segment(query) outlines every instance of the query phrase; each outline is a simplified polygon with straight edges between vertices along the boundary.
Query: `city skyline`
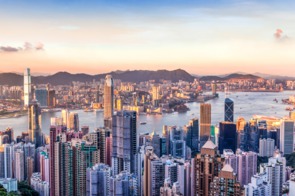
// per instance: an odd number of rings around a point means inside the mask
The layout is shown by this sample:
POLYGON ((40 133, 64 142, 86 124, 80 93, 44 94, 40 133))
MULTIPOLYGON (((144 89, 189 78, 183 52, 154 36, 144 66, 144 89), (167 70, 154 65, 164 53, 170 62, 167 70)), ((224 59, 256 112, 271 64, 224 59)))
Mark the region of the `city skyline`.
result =
POLYGON ((0 46, 1 67, 0 72, 20 72, 28 67, 39 73, 51 73, 70 70, 74 73, 82 72, 89 73, 104 73, 114 70, 132 70, 142 68, 150 70, 165 69, 172 70, 182 68, 193 74, 206 75, 211 74, 216 75, 241 71, 249 73, 260 72, 270 74, 290 75, 295 69, 293 65, 295 58, 292 52, 295 48, 293 39, 295 32, 294 20, 295 15, 292 11, 294 2, 290 1, 280 2, 275 0, 269 1, 240 1, 224 0, 217 3, 212 1, 163 1, 159 2, 153 1, 144 2, 130 1, 125 2, 113 1, 90 1, 86 3, 81 1, 49 1, 41 2, 29 1, 25 2, 17 1, 13 2, 3 1, 0 10, 0 16, 8 19, 0 21, 0 25, 4 26, 0 46))

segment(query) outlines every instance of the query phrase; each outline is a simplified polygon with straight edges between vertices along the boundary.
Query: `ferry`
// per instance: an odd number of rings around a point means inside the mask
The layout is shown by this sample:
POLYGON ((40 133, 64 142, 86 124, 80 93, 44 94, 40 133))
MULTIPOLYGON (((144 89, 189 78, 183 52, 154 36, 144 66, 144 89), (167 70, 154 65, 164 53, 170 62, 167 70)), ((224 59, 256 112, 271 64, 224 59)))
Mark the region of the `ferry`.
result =
POLYGON ((140 122, 140 125, 144 125, 148 123, 146 122, 140 122))
POLYGON ((86 112, 93 112, 95 110, 88 108, 87 108, 83 111, 86 112))

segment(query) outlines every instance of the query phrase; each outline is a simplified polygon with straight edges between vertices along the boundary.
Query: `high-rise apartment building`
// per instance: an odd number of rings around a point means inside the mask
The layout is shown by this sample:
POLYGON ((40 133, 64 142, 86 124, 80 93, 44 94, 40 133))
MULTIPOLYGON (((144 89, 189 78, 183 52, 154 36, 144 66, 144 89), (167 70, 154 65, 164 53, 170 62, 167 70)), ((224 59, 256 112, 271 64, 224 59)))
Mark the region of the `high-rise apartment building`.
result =
POLYGON ((216 176, 210 184, 210 191, 209 196, 224 195, 239 196, 243 195, 243 188, 239 182, 238 181, 235 173, 234 172, 232 167, 228 164, 226 164, 221 170, 219 174, 218 173, 218 177, 216 176))
POLYGON ((22 149, 17 149, 15 153, 14 154, 15 171, 14 172, 15 178, 19 181, 23 181, 25 180, 24 175, 25 166, 24 163, 24 153, 22 149))
POLYGON ((259 156, 264 157, 271 157, 273 155, 275 147, 275 143, 274 139, 268 138, 266 139, 260 139, 259 142, 259 156))
POLYGON ((261 173, 259 174, 255 174, 255 175, 251 177, 251 182, 243 187, 245 187, 245 196, 268 196, 272 195, 271 193, 272 187, 270 183, 267 178, 267 174, 265 173, 261 173))
POLYGON ((200 108, 200 148, 207 142, 209 138, 211 133, 210 134, 211 120, 211 104, 203 103, 201 103, 200 108))
POLYGON ((133 174, 135 167, 134 158, 137 151, 137 127, 136 122, 137 116, 135 111, 128 111, 124 110, 118 112, 113 116, 112 141, 112 164, 113 174, 116 175, 125 170, 133 174))
POLYGON ((41 129, 41 110, 39 105, 37 101, 35 99, 30 105, 29 103, 28 112, 29 120, 28 118, 29 124, 29 137, 30 141, 36 145, 36 148, 43 145, 43 135, 41 129))
POLYGON ((237 178, 241 185, 245 185, 249 183, 251 181, 251 177, 255 174, 257 173, 257 154, 254 152, 245 152, 238 150, 235 155, 232 150, 226 148, 223 152, 225 159, 226 163, 230 165, 233 169, 234 173, 238 174, 237 175, 237 178))
POLYGON ((236 151, 237 147, 236 140, 237 142, 236 126, 237 125, 231 122, 220 122, 219 126, 219 130, 218 145, 219 152, 223 152, 224 149, 230 149, 234 152, 236 151))
POLYGON ((126 171, 122 171, 120 174, 112 176, 110 179, 110 187, 109 192, 110 190, 110 195, 134 195, 134 196, 138 194, 137 183, 138 183, 135 175, 131 174, 130 173, 126 171))
POLYGON ((219 155, 217 146, 210 140, 208 140, 203 146, 201 149, 201 152, 196 155, 194 159, 193 164, 194 185, 192 186, 192 190, 194 194, 194 195, 205 196, 209 195, 210 188, 210 184, 213 180, 215 176, 218 176, 219 171, 220 171, 224 164, 224 158, 219 155))
POLYGON ((5 178, 13 178, 13 144, 5 144, 4 147, 4 173, 5 178))
POLYGON ((86 195, 89 196, 98 196, 96 195, 105 196, 110 196, 110 189, 109 191, 110 186, 111 168, 107 165, 100 163, 102 164, 97 164, 92 167, 87 169, 87 176, 86 174, 87 182, 86 181, 87 190, 86 188, 87 192, 86 195))
POLYGON ((104 117, 105 127, 110 128, 112 128, 112 124, 111 122, 113 114, 114 100, 114 86, 113 79, 111 75, 106 75, 104 87, 104 117))
POLYGON ((280 150, 285 154, 291 154, 293 151, 294 153, 294 120, 281 120, 280 133, 280 150))
POLYGON ((224 121, 233 122, 234 122, 234 103, 230 98, 226 98, 225 100, 224 115, 224 121))
POLYGON ((32 98, 31 93, 31 81, 30 68, 27 68, 24 73, 24 105, 25 107, 29 106, 30 102, 32 98))

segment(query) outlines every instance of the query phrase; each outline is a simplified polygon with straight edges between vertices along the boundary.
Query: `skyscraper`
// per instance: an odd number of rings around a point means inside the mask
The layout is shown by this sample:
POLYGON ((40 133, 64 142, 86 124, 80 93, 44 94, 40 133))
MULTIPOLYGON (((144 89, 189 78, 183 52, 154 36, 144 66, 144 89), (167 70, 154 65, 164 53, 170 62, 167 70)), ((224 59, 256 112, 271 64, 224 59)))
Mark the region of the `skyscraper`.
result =
POLYGON ((208 140, 203 146, 201 149, 201 152, 196 155, 193 162, 193 168, 194 182, 193 189, 194 195, 205 196, 209 195, 210 185, 216 175, 217 177, 219 172, 223 166, 224 162, 224 158, 219 155, 217 146, 210 140, 208 140))
POLYGON ((43 145, 43 135, 41 129, 41 110, 37 101, 35 100, 33 100, 31 104, 29 104, 28 112, 29 120, 29 137, 30 141, 36 145, 36 148, 43 145))
POLYGON ((137 151, 137 128, 136 121, 137 117, 135 111, 130 111, 122 110, 124 111, 117 112, 117 114, 113 116, 112 143, 112 167, 114 175, 118 175, 121 171, 125 170, 133 174, 135 168, 134 165, 134 157, 137 151))
POLYGON ((48 102, 48 107, 55 107, 56 102, 55 91, 56 90, 49 90, 48 88, 48 99, 47 104, 48 102))
POLYGON ((47 89, 41 88, 37 88, 37 90, 36 88, 34 92, 35 94, 35 99, 37 100, 41 107, 47 107, 48 105, 48 93, 47 89))
POLYGON ((23 181, 25 180, 24 175, 25 166, 24 163, 24 153, 22 149, 17 149, 14 155, 14 162, 16 167, 15 168, 15 178, 19 181, 23 181))
POLYGON ((224 116, 224 121, 233 122, 234 120, 234 103, 231 99, 227 98, 225 100, 224 116))
POLYGON ((32 96, 31 98, 31 81, 30 68, 27 68, 24 73, 24 105, 25 107, 29 106, 32 96))
POLYGON ((235 124, 231 122, 220 122, 219 126, 219 130, 218 145, 219 152, 223 152, 224 149, 230 149, 234 152, 236 151, 237 147, 236 140, 237 142, 236 135, 236 124, 235 124))
POLYGON ((275 143, 274 139, 266 138, 268 139, 260 139, 259 142, 259 156, 264 157, 269 157, 273 155, 275 147, 275 143))
POLYGON ((105 127, 112 128, 112 124, 111 122, 113 113, 114 101, 114 88, 113 79, 111 75, 106 75, 104 87, 104 122, 105 127))
POLYGON ((211 133, 210 134, 211 120, 211 104, 201 103, 200 108, 200 148, 207 142, 209 138, 211 133))
POLYGON ((109 166, 101 163, 99 164, 97 164, 92 167, 87 169, 87 184, 86 182, 87 190, 86 196, 96 196, 98 195, 103 196, 108 196, 110 195, 110 191, 109 189, 110 185, 111 169, 109 166))
POLYGON ((244 186, 245 188, 245 195, 248 196, 253 196, 251 195, 260 196, 267 196, 272 195, 271 192, 271 187, 272 187, 270 183, 267 178, 267 174, 265 173, 261 173, 259 174, 255 174, 255 175, 251 177, 251 183, 248 184, 244 186))
POLYGON ((197 153, 199 149, 198 150, 199 138, 199 120, 196 118, 189 120, 189 125, 187 126, 186 139, 186 145, 191 148, 193 156, 197 153))
POLYGON ((164 165, 160 159, 153 153, 153 149, 151 146, 147 146, 146 149, 144 160, 144 171, 143 176, 144 174, 143 181, 144 187, 143 191, 143 195, 146 196, 160 195, 160 189, 164 182, 164 165))
POLYGON ((63 126, 67 126, 65 127, 69 128, 69 122, 68 124, 69 118, 69 111, 67 109, 63 109, 61 112, 63 124, 63 126))
POLYGON ((76 132, 80 131, 79 130, 79 120, 78 113, 72 112, 69 114, 69 127, 67 128, 71 128, 70 129, 75 131, 76 132))
POLYGON ((294 121, 292 120, 281 120, 280 133, 280 150, 285 154, 291 154, 294 150, 294 121))
POLYGON ((223 195, 239 196, 243 195, 243 188, 239 182, 238 183, 237 177, 233 170, 233 169, 230 165, 226 164, 221 170, 219 174, 218 173, 218 177, 216 176, 210 184, 210 196, 223 195))

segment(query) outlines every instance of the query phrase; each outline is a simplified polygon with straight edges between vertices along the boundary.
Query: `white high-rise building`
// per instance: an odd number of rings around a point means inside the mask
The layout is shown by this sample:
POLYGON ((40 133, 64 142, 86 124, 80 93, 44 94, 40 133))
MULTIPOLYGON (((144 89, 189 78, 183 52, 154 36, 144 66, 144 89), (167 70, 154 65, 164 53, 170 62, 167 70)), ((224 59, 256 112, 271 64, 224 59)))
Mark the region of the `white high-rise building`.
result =
POLYGON ((275 143, 274 139, 268 138, 266 139, 260 139, 259 142, 259 156, 264 157, 271 157, 273 155, 275 147, 275 143))
POLYGON ((63 109, 61 112, 63 125, 67 127, 68 129, 69 127, 69 120, 68 122, 69 115, 69 111, 67 109, 63 109))
POLYGON ((260 173, 262 174, 257 174, 251 177, 251 181, 249 184, 244 186, 245 190, 245 196, 268 196, 272 195, 271 192, 271 185, 267 178, 267 174, 265 173, 260 173))
POLYGON ((272 188, 271 195, 274 196, 278 196, 282 195, 282 186, 285 181, 285 180, 286 160, 279 151, 280 150, 277 150, 274 152, 274 156, 270 158, 269 159, 268 163, 260 165, 260 173, 264 173, 264 171, 267 175, 267 179, 271 184, 272 188))
POLYGON ((29 106, 30 102, 32 98, 31 93, 31 81, 30 68, 27 68, 24 73, 24 105, 25 107, 29 106))
POLYGON ((280 149, 283 153, 284 154, 291 154, 294 150, 294 121, 292 120, 281 120, 280 133, 280 149))

